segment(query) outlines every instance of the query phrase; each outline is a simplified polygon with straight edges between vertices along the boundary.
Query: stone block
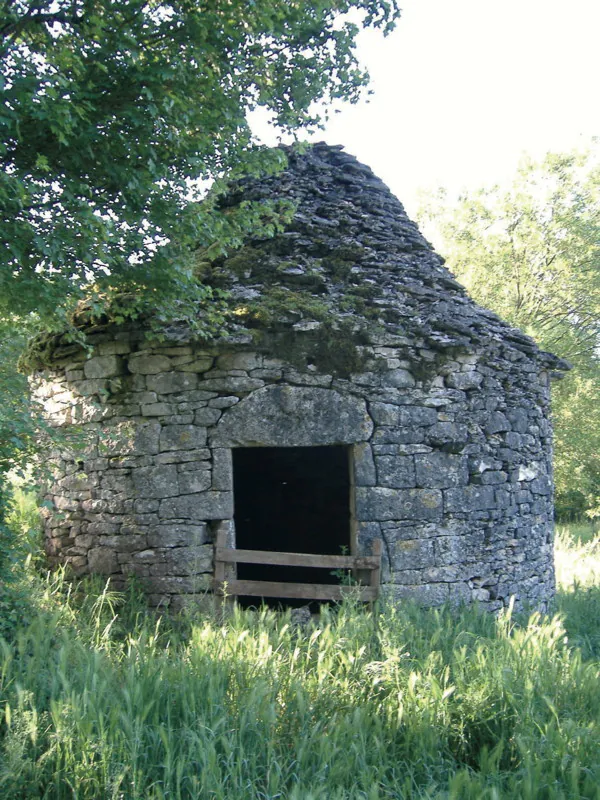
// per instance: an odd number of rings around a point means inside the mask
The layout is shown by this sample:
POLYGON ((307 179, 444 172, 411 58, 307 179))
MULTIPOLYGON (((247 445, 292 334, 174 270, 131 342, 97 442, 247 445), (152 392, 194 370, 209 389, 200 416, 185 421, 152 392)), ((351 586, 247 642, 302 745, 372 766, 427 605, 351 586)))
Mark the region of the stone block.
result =
POLYGON ((80 395, 86 397, 90 397, 97 394, 100 395, 104 395, 108 390, 108 379, 90 379, 73 383, 73 390, 80 395))
POLYGON ((159 518, 164 519, 178 519, 205 520, 228 519, 233 516, 233 492, 208 491, 200 493, 162 500, 159 510, 159 518))
POLYGON ((162 427, 159 444, 161 452, 177 450, 190 450, 201 448, 206 444, 207 438, 207 433, 206 428, 193 425, 166 425, 162 427))
POLYGON ((213 360, 209 355, 205 357, 200 357, 193 360, 186 364, 179 366, 179 369, 184 372, 197 373, 203 373, 208 371, 212 368, 213 360))
POLYGON ((351 396, 344 396, 335 391, 321 388, 310 388, 274 385, 256 391, 226 412, 216 427, 213 441, 216 446, 256 445, 285 447, 290 446, 310 446, 336 444, 352 444, 369 439, 373 429, 364 400, 351 396))
POLYGON ((213 456, 212 477, 212 489, 222 491, 232 491, 233 487, 233 477, 232 454, 230 448, 214 448, 212 452, 213 456))
POLYGON ((224 371, 235 370, 239 370, 248 371, 261 368, 263 365, 263 357, 253 352, 240 352, 238 353, 229 353, 219 356, 217 360, 217 368, 224 371))
POLYGON ((355 446, 353 450, 354 476, 355 485, 360 486, 375 486, 377 483, 377 478, 372 450, 369 444, 363 443, 355 446))
POLYGON ((460 488, 449 488, 444 491, 444 506, 447 511, 451 511, 467 513, 478 510, 490 509, 496 507, 496 502, 494 490, 493 486, 484 486, 471 485, 460 488))
POLYGON ((146 417, 155 416, 163 416, 170 415, 173 411, 173 406, 170 404, 162 402, 157 402, 144 405, 141 406, 141 414, 146 417))
POLYGON ((151 527, 147 537, 148 545, 152 547, 168 548, 182 546, 197 546, 206 544, 209 542, 207 525, 203 523, 199 524, 170 524, 166 523, 157 525, 151 527))
POLYGON ((468 485, 468 471, 467 460, 465 456, 442 452, 433 452, 428 454, 419 454, 414 456, 416 475, 416 486, 426 488, 448 488, 468 485))
POLYGON ((442 421, 434 424, 427 432, 427 442, 435 446, 441 447, 450 452, 457 452, 464 447, 468 440, 468 431, 466 425, 447 421, 442 421))
POLYGON ((251 392, 264 387, 264 381, 260 379, 241 377, 223 377, 219 378, 207 378, 201 383, 202 388, 207 390, 211 389, 220 392, 251 392))
POLYGON ((433 425, 437 420, 437 412, 432 408, 417 406, 399 406, 386 403, 375 402, 370 405, 370 414, 376 424, 394 427, 403 427, 410 428, 433 425))
POLYGON ((490 414, 485 425, 485 430, 486 434, 490 435, 511 430, 511 424, 505 415, 501 412, 496 411, 490 414))
POLYGON ((413 388, 417 383, 412 375, 408 370, 398 368, 396 369, 392 369, 382 374, 381 379, 382 386, 386 387, 401 388, 413 388))
POLYGON ((471 371, 467 372, 459 372, 450 374, 446 379, 447 386, 454 389, 463 391, 477 389, 480 387, 483 381, 483 377, 478 371, 471 371))
POLYGON ((376 458, 377 474, 378 478, 377 483, 383 487, 396 488, 416 488, 416 478, 414 460, 413 456, 395 455, 378 455, 376 458))
MULTIPOLYGON (((133 481, 137 497, 144 498, 163 498, 179 495, 179 486, 178 482, 177 469, 175 465, 159 465, 148 467, 134 469, 132 473, 133 481)), ((152 507, 152 511, 157 510, 152 507)))
POLYGON ((240 398, 236 396, 223 396, 221 397, 214 398, 208 401, 208 406, 212 408, 221 409, 225 409, 237 404, 240 400, 240 398))
POLYGON ((85 377, 91 380, 114 377, 120 375, 124 372, 124 365, 122 359, 115 355, 108 355, 104 356, 95 356, 86 361, 83 366, 85 377))
POLYGON ((529 488, 534 495, 550 495, 552 492, 552 485, 549 476, 543 475, 529 482, 529 488))
POLYGON ((129 358, 128 365, 130 373, 145 375, 152 375, 165 372, 169 370, 171 365, 170 360, 167 356, 161 355, 155 355, 148 353, 143 353, 139 355, 134 354, 129 358))
POLYGON ((161 395, 192 391, 196 388, 198 381, 197 374, 181 372, 169 372, 150 375, 147 379, 147 389, 161 395))
POLYGON ((530 425, 530 415, 526 409, 515 409, 507 411, 508 420, 510 421, 512 430, 518 433, 527 433, 530 425))
POLYGON ((500 470, 489 470, 481 474, 473 476, 472 481, 474 483, 478 483, 484 485, 493 485, 505 483, 508 478, 507 472, 500 470))
POLYGON ((209 459, 211 451, 207 448, 201 448, 201 449, 185 451, 169 451, 157 454, 154 459, 156 464, 176 464, 194 462, 209 459))
POLYGON ((196 410, 194 418, 194 422, 196 425, 211 426, 217 423, 223 413, 220 410, 215 408, 203 408, 196 410))
POLYGON ((131 350, 131 346, 128 340, 117 340, 100 343, 96 348, 99 355, 103 356, 114 355, 121 355, 129 353, 131 350))
POLYGON ((178 576, 196 575, 203 573, 212 573, 214 547, 210 544, 203 545, 178 547, 172 548, 164 552, 164 559, 168 574, 178 576))
POLYGON ((87 557, 89 569, 91 573, 108 575, 117 572, 119 568, 116 553, 111 547, 97 547, 89 550, 87 557))
POLYGON ((392 571, 413 569, 419 569, 432 566, 434 563, 433 541, 429 540, 413 540, 402 540, 395 543, 392 559, 392 571))
POLYGON ((378 446, 383 444, 408 445, 422 444, 425 440, 425 429, 421 428, 412 429, 389 427, 377 427, 372 440, 374 446, 378 446))
POLYGON ((410 489, 402 489, 398 490, 380 487, 359 488, 356 491, 356 513, 359 520, 369 521, 396 520, 440 520, 442 516, 442 492, 438 490, 410 489))
POLYGON ((388 599, 392 602, 398 602, 404 600, 413 600, 420 605, 425 606, 436 606, 441 605, 449 600, 449 585, 445 583, 434 583, 430 584, 413 585, 407 584, 389 584, 381 589, 382 597, 388 599))
POLYGON ((179 493, 183 495, 191 494, 205 491, 211 487, 211 476, 209 470, 201 470, 187 471, 179 473, 179 493))

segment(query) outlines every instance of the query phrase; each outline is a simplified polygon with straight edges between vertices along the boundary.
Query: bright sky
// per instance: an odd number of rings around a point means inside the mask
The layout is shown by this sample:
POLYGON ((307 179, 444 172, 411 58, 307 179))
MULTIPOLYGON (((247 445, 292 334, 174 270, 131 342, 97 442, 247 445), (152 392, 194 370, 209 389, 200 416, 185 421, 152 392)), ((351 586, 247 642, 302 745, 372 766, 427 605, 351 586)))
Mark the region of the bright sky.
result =
MULTIPOLYGON (((452 192, 509 179, 524 151, 541 158, 548 150, 569 149, 589 142, 590 137, 600 135, 600 2, 596 0, 403 0, 403 15, 395 32, 385 40, 377 32, 362 34, 359 55, 371 74, 374 96, 357 106, 349 106, 333 117, 325 132, 310 138, 345 145, 347 150, 372 167, 414 216, 417 190, 445 186, 452 192)), ((256 130, 269 144, 275 141, 260 124, 256 130)))

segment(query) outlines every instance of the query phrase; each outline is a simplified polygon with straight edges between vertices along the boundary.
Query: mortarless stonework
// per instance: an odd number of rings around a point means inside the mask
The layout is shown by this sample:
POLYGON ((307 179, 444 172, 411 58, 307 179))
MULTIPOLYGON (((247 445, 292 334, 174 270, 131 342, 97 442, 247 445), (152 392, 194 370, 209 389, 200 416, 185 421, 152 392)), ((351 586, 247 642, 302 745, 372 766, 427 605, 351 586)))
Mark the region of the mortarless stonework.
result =
POLYGON ((176 606, 200 598, 211 587, 214 536, 224 524, 235 542, 231 447, 346 445, 352 449, 353 547, 367 553, 375 536, 384 540, 383 593, 394 599, 411 597, 425 604, 474 600, 496 610, 512 598, 544 609, 554 592, 549 378, 568 365, 539 350, 531 339, 472 302, 405 214, 399 202, 369 169, 337 148, 319 144, 302 156, 291 154, 289 168, 279 176, 239 183, 227 199, 229 206, 246 199, 286 198, 298 203, 295 216, 284 232, 268 240, 254 240, 227 259, 198 263, 204 280, 230 290, 233 323, 220 341, 196 342, 183 325, 174 323, 159 342, 141 328, 108 326, 88 329, 89 352, 56 341, 50 367, 31 376, 32 387, 54 426, 81 425, 89 438, 84 452, 55 456, 55 480, 47 494, 55 510, 45 519, 50 562, 67 562, 78 575, 93 572, 110 575, 117 587, 132 573, 143 579, 152 602, 176 606))

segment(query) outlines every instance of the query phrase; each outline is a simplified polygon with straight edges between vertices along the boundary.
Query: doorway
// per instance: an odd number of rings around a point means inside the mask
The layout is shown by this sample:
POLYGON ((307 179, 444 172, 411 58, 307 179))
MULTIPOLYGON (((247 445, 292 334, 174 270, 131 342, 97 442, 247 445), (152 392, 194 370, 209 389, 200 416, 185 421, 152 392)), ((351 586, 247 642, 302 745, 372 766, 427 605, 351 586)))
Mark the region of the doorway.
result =
MULTIPOLYGON (((237 548, 242 549, 338 555, 351 550, 350 473, 350 449, 342 446, 320 446, 316 447, 253 447, 233 449, 234 513, 237 548)), ((339 584, 339 577, 324 569, 270 565, 238 564, 238 578, 250 580, 339 584)), ((256 605, 258 599, 240 597, 241 605, 256 605)), ((282 601, 263 598, 270 605, 280 606, 282 601)), ((304 601, 285 601, 285 605, 303 605, 304 601)))

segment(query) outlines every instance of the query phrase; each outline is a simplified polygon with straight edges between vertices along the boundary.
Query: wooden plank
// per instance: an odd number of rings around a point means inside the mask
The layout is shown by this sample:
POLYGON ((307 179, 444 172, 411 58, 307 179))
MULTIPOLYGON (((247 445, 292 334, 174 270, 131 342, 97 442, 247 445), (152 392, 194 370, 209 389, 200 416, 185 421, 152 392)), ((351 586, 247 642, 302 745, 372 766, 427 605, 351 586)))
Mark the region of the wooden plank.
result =
POLYGON ((370 586, 374 588, 378 591, 380 583, 381 563, 382 543, 382 539, 376 538, 373 542, 372 549, 373 555, 377 560, 377 564, 376 568, 372 570, 370 577, 370 586))
POLYGON ((224 531, 218 531, 215 544, 214 561, 214 582, 215 590, 219 589, 225 578, 225 563, 224 559, 220 558, 219 553, 225 550, 226 538, 224 531))
POLYGON ((374 601, 377 596, 377 589, 370 587, 346 587, 337 585, 321 584, 307 584, 263 581, 241 580, 235 580, 227 584, 227 593, 233 596, 244 596, 278 598, 290 598, 312 600, 341 600, 346 594, 355 595, 362 601, 374 601))
POLYGON ((217 547, 214 559, 229 563, 245 563, 301 567, 311 567, 335 569, 344 568, 350 569, 357 568, 371 570, 376 570, 380 562, 376 556, 350 556, 313 554, 282 552, 236 549, 217 547))

